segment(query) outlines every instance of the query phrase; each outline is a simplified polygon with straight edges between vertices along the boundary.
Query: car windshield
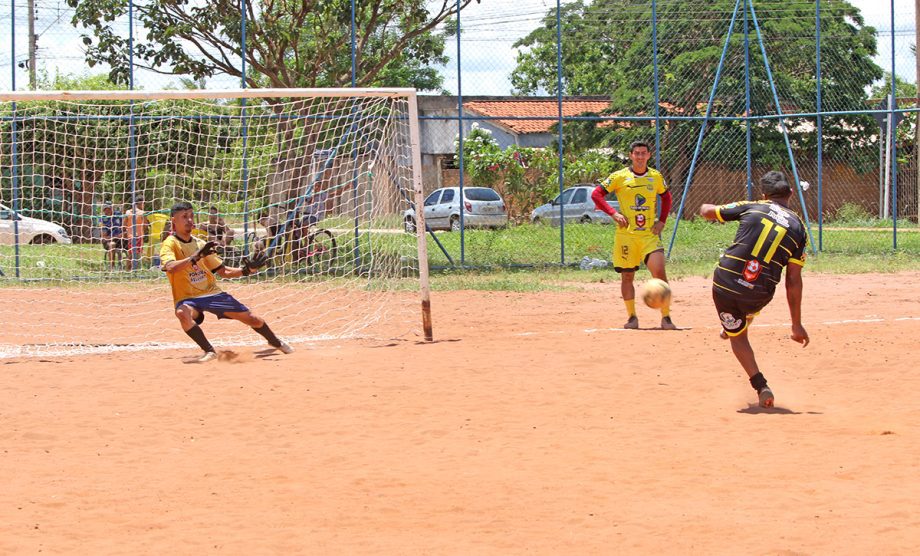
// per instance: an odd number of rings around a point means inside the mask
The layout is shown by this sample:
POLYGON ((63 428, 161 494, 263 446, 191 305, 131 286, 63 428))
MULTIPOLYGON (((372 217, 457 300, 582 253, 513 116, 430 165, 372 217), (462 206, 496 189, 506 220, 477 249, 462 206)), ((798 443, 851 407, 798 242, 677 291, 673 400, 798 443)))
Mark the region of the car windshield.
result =
POLYGON ((479 187, 472 188, 464 188, 464 194, 466 199, 476 201, 499 201, 500 199, 499 195, 492 189, 479 187))

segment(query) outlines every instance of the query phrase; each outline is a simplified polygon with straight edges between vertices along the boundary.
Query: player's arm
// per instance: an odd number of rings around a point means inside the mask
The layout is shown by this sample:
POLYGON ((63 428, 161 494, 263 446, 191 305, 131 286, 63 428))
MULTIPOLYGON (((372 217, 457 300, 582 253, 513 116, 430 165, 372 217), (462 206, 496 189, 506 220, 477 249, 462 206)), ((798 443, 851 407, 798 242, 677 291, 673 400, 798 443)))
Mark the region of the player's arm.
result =
POLYGON ((785 281, 787 300, 789 307, 792 324, 791 328, 792 330, 791 339, 806 346, 809 344, 809 337, 801 322, 801 305, 803 290, 802 265, 791 263, 786 266, 785 281))
POLYGON ((234 278, 245 277, 255 273, 267 264, 268 260, 268 256, 263 252, 257 252, 248 257, 243 259, 242 266, 238 268, 221 266, 213 272, 224 278, 234 278))
POLYGON ((659 218, 653 226, 652 231, 655 235, 659 235, 664 228, 672 205, 672 196, 670 190, 667 190, 660 195, 661 201, 661 209, 659 218))
POLYGON ((717 213, 718 205, 710 204, 703 204, 700 208, 699 213, 703 218, 709 221, 717 221, 718 219, 717 213))
POLYGON ((217 246, 217 242, 208 241, 192 255, 186 258, 176 260, 173 250, 170 247, 165 245, 161 251, 161 269, 166 272, 170 273, 182 270, 196 264, 202 259, 214 253, 217 246))
POLYGON ((615 210, 606 200, 606 195, 608 192, 602 185, 598 185, 593 191, 591 196, 596 208, 612 217, 619 227, 626 227, 628 222, 624 215, 615 210))

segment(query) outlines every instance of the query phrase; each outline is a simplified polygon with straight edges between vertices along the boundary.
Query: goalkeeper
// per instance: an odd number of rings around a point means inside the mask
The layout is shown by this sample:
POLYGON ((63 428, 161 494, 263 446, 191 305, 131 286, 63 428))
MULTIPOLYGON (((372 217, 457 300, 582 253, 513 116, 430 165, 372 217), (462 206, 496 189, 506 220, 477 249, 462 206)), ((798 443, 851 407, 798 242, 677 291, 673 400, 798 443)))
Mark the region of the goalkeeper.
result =
POLYGON ((231 318, 247 324, 267 340, 270 345, 286 354, 293 353, 293 348, 276 337, 266 322, 229 294, 221 291, 216 282, 216 275, 226 278, 237 278, 255 273, 268 262, 266 255, 261 253, 243 259, 241 268, 225 267, 215 251, 218 244, 213 241, 206 242, 191 235, 196 223, 192 205, 187 202, 179 202, 170 209, 172 234, 164 240, 161 249, 161 269, 167 273, 171 286, 176 315, 183 329, 205 352, 197 361, 206 362, 217 358, 217 354, 199 326, 203 321, 205 312, 211 312, 220 318, 231 318))

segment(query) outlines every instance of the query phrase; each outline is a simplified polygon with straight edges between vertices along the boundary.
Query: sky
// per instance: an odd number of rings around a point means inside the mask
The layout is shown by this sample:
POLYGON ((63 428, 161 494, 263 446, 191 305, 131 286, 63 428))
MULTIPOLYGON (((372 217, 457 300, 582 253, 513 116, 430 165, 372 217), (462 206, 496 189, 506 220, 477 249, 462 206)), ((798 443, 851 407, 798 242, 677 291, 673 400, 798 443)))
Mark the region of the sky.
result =
MULTIPOLYGON (((480 4, 474 3, 461 14, 461 24, 471 30, 461 34, 463 95, 504 95, 511 91, 509 76, 515 65, 515 52, 511 45, 534 29, 548 10, 556 5, 556 0, 481 0, 480 4)), ((36 31, 39 36, 38 65, 51 71, 80 74, 88 71, 82 55, 83 46, 78 34, 69 23, 72 12, 64 0, 34 0, 36 7, 36 31)), ((7 0, 0 8, 0 40, 0 89, 12 89, 11 26, 10 10, 15 6, 16 37, 16 63, 26 60, 28 56, 26 37, 27 29, 26 0, 7 0)), ((894 0, 896 16, 894 28, 896 72, 905 80, 914 81, 915 61, 909 47, 914 43, 914 0, 894 0)), ((848 0, 862 11, 866 23, 879 31, 879 54, 875 60, 888 72, 891 67, 891 0, 848 0)), ((456 57, 456 39, 451 38, 447 46, 447 54, 452 59, 443 69, 445 90, 456 94, 458 85, 456 57)), ((177 83, 177 79, 148 72, 136 75, 136 85, 141 88, 156 89, 177 83)), ((208 80, 208 88, 239 88, 239 79, 224 77, 208 80)), ((28 73, 17 66, 15 76, 16 90, 22 90, 28 87, 28 73)))

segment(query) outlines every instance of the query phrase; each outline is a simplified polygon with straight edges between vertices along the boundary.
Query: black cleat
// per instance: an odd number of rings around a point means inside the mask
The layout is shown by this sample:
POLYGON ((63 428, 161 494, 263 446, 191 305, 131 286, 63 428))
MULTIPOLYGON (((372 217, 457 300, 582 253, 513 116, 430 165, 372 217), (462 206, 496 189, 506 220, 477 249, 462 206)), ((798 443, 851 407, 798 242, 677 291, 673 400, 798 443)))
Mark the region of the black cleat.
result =
POLYGON ((623 329, 639 329, 639 324, 637 316, 634 315, 629 317, 628 321, 624 324, 623 329))

